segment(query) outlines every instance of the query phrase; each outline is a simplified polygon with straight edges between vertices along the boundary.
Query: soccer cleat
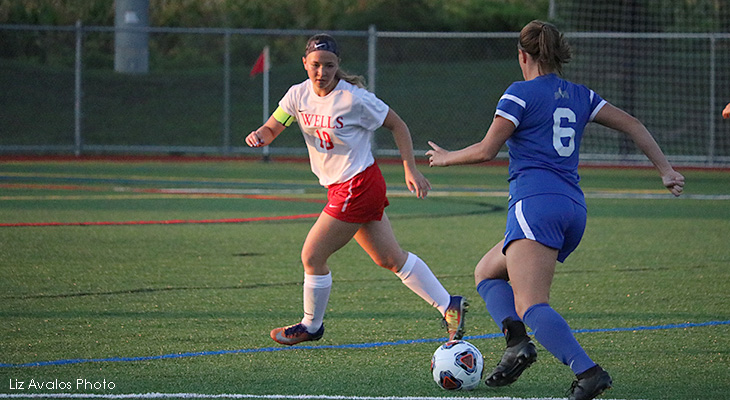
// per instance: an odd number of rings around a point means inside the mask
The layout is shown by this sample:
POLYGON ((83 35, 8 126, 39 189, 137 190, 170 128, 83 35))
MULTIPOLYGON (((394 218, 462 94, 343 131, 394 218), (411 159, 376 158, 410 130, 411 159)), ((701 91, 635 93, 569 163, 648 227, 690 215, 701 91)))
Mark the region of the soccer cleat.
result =
POLYGON ((527 336, 524 340, 513 346, 508 346, 500 362, 488 376, 485 382, 486 385, 492 387, 506 386, 516 381, 519 377, 537 358, 537 349, 532 341, 527 336))
POLYGON ((593 399, 601 394, 606 390, 612 387, 612 380, 609 374, 599 366, 596 366, 598 369, 587 377, 581 378, 576 378, 569 389, 569 400, 589 400, 593 399))
POLYGON ((449 336, 449 341, 454 340, 461 340, 465 333, 464 316, 467 311, 468 303, 463 296, 451 296, 449 305, 446 310, 443 319, 443 324, 446 328, 449 336))
POLYGON ((300 323, 290 326, 273 329, 270 333, 271 338, 278 343, 291 346, 306 341, 315 341, 321 339, 324 333, 324 324, 314 333, 309 333, 304 325, 300 323))

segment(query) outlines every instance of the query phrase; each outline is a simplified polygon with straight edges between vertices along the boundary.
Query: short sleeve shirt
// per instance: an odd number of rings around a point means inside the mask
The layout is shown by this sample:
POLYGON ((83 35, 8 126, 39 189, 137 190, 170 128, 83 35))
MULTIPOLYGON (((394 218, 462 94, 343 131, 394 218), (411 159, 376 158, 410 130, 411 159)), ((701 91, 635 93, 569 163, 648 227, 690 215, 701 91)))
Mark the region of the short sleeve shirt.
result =
POLYGON ((509 164, 510 205, 526 197, 538 194, 562 194, 570 197, 585 206, 584 196, 579 184, 580 178, 578 174, 579 150, 585 126, 589 123, 606 103, 599 95, 584 86, 567 81, 554 74, 547 74, 528 81, 515 82, 504 93, 497 105, 496 115, 509 120, 517 127, 506 143, 509 149, 510 165, 509 164))
POLYGON ((299 84, 292 86, 278 104, 288 114, 295 117, 305 140, 308 149, 312 171, 319 179, 321 185, 326 186, 347 181, 374 163, 371 147, 371 141, 375 130, 382 126, 389 110, 389 106, 365 89, 341 80, 329 94, 323 97, 318 96, 314 91, 310 79, 299 84))

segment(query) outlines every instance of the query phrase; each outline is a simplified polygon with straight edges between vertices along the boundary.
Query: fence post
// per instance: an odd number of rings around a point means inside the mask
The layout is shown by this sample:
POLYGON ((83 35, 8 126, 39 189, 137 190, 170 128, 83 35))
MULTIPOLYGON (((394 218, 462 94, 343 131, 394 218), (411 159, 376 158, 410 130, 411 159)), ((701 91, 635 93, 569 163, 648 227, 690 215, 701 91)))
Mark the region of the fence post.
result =
POLYGON ((548 12, 548 21, 554 22, 556 19, 557 12, 556 11, 556 7, 555 0, 551 0, 549 1, 548 12))
POLYGON ((715 121, 717 117, 715 116, 716 108, 716 93, 715 89, 716 83, 716 41, 715 34, 710 34, 710 61, 709 102, 709 134, 710 132, 708 151, 708 164, 710 165, 714 164, 715 140, 715 121))
MULTIPOLYGON (((263 51, 264 62, 263 75, 263 108, 262 125, 266 123, 270 115, 269 109, 270 75, 270 70, 271 66, 270 61, 270 45, 265 45, 263 51)), ((268 145, 263 147, 262 152, 262 161, 266 162, 270 162, 270 145, 268 145)))
POLYGON ((134 74, 146 74, 149 70, 149 16, 150 0, 115 0, 115 29, 114 33, 115 53, 114 67, 116 72, 134 74))
POLYGON ((230 97, 231 75, 230 66, 231 62, 230 47, 231 34, 230 29, 226 29, 224 36, 224 80, 223 85, 224 89, 223 120, 223 153, 226 155, 230 154, 231 148, 231 135, 230 128, 231 112, 230 97))
POLYGON ((375 25, 370 25, 368 31, 368 88, 371 92, 375 93, 376 83, 376 55, 377 37, 377 33, 375 25))
MULTIPOLYGON (((368 31, 368 75, 367 82, 369 91, 375 94, 376 86, 376 56, 377 34, 375 25, 370 25, 368 31)), ((375 135, 373 135, 371 141, 371 151, 375 154, 377 154, 378 146, 375 135)))
POLYGON ((75 54, 75 86, 74 116, 75 114, 74 123, 74 152, 77 157, 80 156, 82 148, 82 133, 81 129, 82 115, 82 87, 81 83, 82 77, 82 24, 81 20, 77 20, 75 32, 76 33, 75 54))

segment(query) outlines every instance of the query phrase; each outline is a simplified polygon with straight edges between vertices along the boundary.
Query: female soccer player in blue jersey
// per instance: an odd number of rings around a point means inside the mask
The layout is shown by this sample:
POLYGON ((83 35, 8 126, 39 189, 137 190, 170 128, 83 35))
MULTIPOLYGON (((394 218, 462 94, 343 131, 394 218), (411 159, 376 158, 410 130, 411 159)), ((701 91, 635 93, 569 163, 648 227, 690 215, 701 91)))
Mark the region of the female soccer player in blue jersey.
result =
POLYGON ((533 330, 536 339, 557 358, 572 369, 576 376, 570 395, 571 400, 592 399, 613 385, 610 375, 593 361, 578 343, 565 320, 548 303, 550 289, 557 261, 563 262, 580 242, 586 223, 586 206, 577 171, 581 141, 586 124, 592 121, 627 134, 652 162, 658 170, 664 186, 677 197, 683 192, 684 177, 674 170, 646 127, 637 119, 607 102, 589 88, 561 79, 562 66, 572 57, 570 47, 554 25, 540 21, 532 21, 521 30, 518 46, 518 60, 525 80, 513 83, 499 100, 494 119, 482 141, 457 151, 447 151, 429 141, 432 149, 427 152, 431 166, 444 166, 491 161, 506 142, 509 149, 509 207, 505 237, 480 260, 475 270, 477 289, 492 317, 505 334, 507 348, 501 360, 485 381, 488 386, 503 386, 513 383, 537 357, 535 346, 526 334, 525 323, 533 330))

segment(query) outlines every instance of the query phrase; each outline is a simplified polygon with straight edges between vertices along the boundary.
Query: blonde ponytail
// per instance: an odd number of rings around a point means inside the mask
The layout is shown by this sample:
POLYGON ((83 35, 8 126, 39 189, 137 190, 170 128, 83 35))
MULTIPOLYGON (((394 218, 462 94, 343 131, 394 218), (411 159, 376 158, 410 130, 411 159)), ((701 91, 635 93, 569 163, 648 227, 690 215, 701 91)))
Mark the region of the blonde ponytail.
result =
POLYGON ((366 88, 365 79, 364 77, 359 75, 349 74, 342 70, 338 68, 334 76, 338 79, 344 80, 349 83, 362 88, 366 88))

